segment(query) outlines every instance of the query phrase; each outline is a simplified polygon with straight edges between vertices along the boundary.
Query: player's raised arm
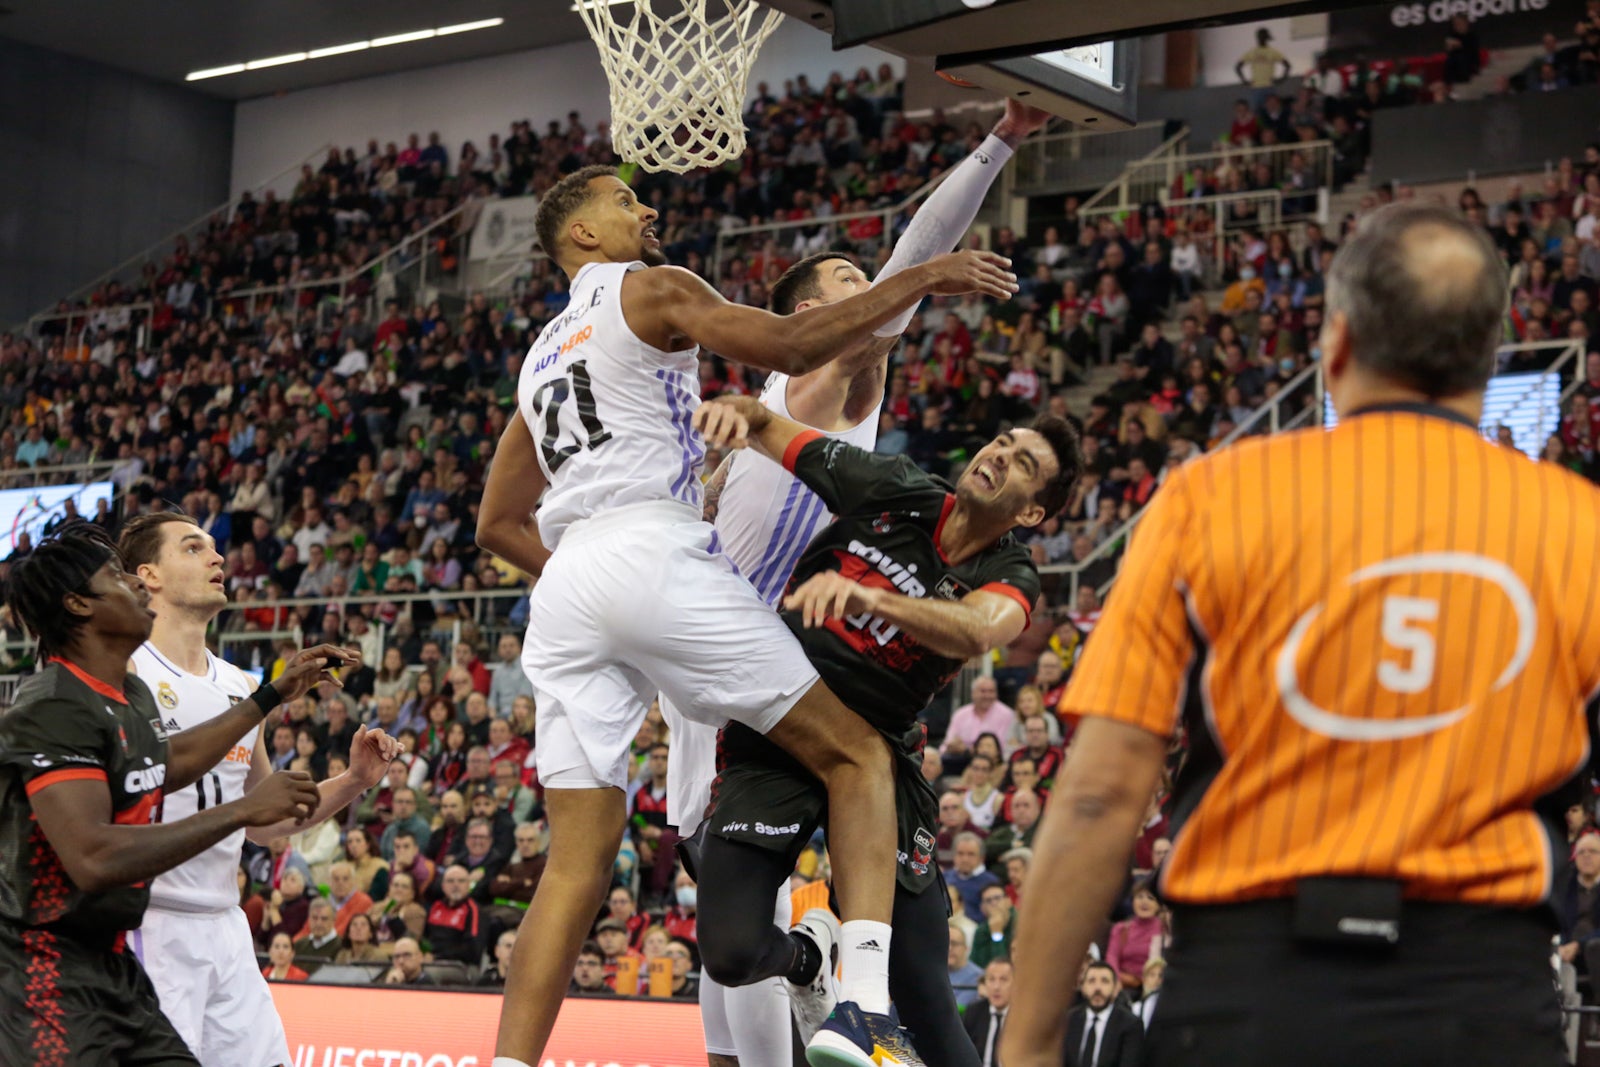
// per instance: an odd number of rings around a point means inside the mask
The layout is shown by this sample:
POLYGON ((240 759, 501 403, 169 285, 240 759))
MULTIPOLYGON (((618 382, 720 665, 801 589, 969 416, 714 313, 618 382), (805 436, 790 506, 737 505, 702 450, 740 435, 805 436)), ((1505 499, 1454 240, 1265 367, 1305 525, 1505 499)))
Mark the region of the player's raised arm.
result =
POLYGON ((296 699, 323 681, 341 685, 333 669, 340 665, 359 665, 360 658, 357 653, 331 645, 321 645, 296 654, 275 682, 264 684, 252 695, 211 720, 173 735, 170 741, 165 787, 169 792, 191 784, 224 760, 230 751, 249 730, 257 726, 282 701, 296 699))
POLYGON ((669 267, 634 273, 625 281, 621 300, 628 320, 645 336, 659 333, 643 325, 661 323, 659 340, 686 339, 746 365, 799 376, 821 367, 928 295, 958 295, 973 292, 1008 300, 1018 289, 1008 260, 992 253, 968 251, 937 257, 848 299, 785 316, 727 301, 705 281, 687 270, 669 267))
MULTIPOLYGON (((389 763, 402 752, 401 742, 381 730, 362 725, 351 743, 349 764, 346 772, 317 784, 318 802, 308 818, 286 818, 275 823, 249 827, 246 836, 251 842, 264 845, 279 837, 312 827, 342 811, 385 777, 389 763)), ((263 735, 259 735, 246 788, 247 793, 273 774, 263 735)))
POLYGON ((537 446, 520 410, 511 417, 495 449, 481 501, 476 534, 476 544, 535 578, 541 573, 551 554, 542 541, 532 513, 548 482, 538 461, 537 446))

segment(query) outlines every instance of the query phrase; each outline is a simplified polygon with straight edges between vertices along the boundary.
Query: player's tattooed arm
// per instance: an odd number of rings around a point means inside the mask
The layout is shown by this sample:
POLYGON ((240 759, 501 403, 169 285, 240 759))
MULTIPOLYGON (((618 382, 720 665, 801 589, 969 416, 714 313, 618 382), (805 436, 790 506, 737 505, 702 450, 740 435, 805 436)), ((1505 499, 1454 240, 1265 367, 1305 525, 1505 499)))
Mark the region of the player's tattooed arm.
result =
POLYGON ((733 458, 731 454, 726 456, 705 484, 703 514, 704 521, 714 524, 717 517, 721 496, 725 488, 733 458))

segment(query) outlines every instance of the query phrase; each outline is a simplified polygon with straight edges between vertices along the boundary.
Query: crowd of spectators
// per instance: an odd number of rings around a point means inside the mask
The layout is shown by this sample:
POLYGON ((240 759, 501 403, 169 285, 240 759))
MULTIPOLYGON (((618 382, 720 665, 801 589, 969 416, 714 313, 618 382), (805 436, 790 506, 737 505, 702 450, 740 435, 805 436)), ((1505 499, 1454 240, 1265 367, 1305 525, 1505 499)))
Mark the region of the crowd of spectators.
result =
MULTIPOLYGON (((541 190, 575 165, 611 159, 604 124, 591 131, 575 115, 538 136, 526 122, 454 156, 436 139, 333 153, 284 200, 250 197, 129 285, 109 285, 78 311, 91 328, 61 320, 41 337, 0 336, 0 481, 31 465, 120 459, 121 516, 177 505, 198 518, 226 555, 228 656, 270 678, 302 644, 329 639, 361 650, 364 667, 287 707, 267 742, 274 766, 340 774, 359 723, 383 727, 406 746, 384 784, 326 824, 248 854, 239 890, 271 978, 302 981, 321 967, 368 968, 379 982, 499 984, 545 862, 544 804, 532 762, 535 704, 519 663, 526 580, 473 544, 478 499, 530 340, 565 306, 565 280, 541 265, 517 297, 470 297, 459 309, 395 300, 370 311, 372 291, 357 283, 336 308, 315 285, 396 245, 463 202, 541 190), (279 288, 276 298, 242 300, 249 287, 279 288)), ((1014 262, 1023 290, 1004 305, 973 298, 930 301, 893 354, 877 447, 947 476, 998 429, 1048 409, 1081 424, 1088 467, 1064 510, 1027 537, 1039 565, 1090 561, 1071 604, 1047 583, 1049 601, 945 724, 936 714, 923 772, 941 792, 937 854, 952 896, 948 969, 982 1053, 1009 998, 1009 952, 1035 832, 1076 724, 1058 710, 1064 683, 1100 615, 1098 589, 1113 577, 1124 525, 1175 467, 1217 446, 1315 361, 1330 258, 1349 225, 1267 228, 1241 207, 1219 242, 1213 210, 1183 201, 1219 192, 1270 188, 1316 196, 1319 158, 1282 153, 1263 169, 1226 156, 1180 177, 1167 204, 1086 219, 1075 197, 1032 235, 997 228, 990 243, 1014 262), (1103 386, 1083 405, 1069 405, 1066 391, 1091 379, 1103 386)), ((880 266, 915 209, 835 225, 831 216, 885 210, 967 154, 982 129, 906 121, 889 70, 755 90, 750 152, 739 166, 667 181, 634 173, 673 260, 709 275, 718 236, 729 227, 777 220, 802 224, 728 253, 713 281, 729 299, 759 304, 789 263, 842 237, 869 269, 880 266)), ((1584 381, 1545 457, 1600 478, 1600 360, 1595 312, 1600 263, 1600 147, 1591 147, 1529 194, 1514 186, 1494 205, 1463 193, 1461 209, 1489 230, 1513 270, 1507 340, 1587 339, 1584 381)), ((616 859, 612 891, 573 972, 574 994, 696 997, 696 892, 664 814, 668 729, 653 710, 634 743, 630 828, 616 859)), ((1084 1012, 1129 1011, 1146 1023, 1160 986, 1167 922, 1146 881, 1170 848, 1162 793, 1152 800, 1125 897, 1082 976, 1084 1012)), ((1287 102, 1270 91, 1240 105, 1229 142, 1237 148, 1331 138, 1336 182, 1363 167, 1362 124, 1396 92, 1377 76, 1333 84, 1322 70, 1287 102)), ((706 352, 700 368, 705 396, 760 388, 750 371, 706 352)), ((796 867, 797 892, 827 880, 828 857, 819 842, 796 867)), ((1315 399, 1308 387, 1290 397, 1289 415, 1315 399)), ((1362 211, 1409 191, 1373 191, 1362 211)))

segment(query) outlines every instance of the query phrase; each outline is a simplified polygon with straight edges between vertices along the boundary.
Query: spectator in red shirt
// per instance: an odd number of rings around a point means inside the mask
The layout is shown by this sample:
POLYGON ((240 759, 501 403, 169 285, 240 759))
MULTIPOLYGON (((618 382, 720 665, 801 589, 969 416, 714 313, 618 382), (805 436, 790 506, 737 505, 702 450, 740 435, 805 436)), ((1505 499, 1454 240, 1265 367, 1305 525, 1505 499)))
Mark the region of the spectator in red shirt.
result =
POLYGON ((1054 708, 1058 705, 1066 684, 1063 665, 1060 656, 1052 649, 1047 649, 1039 657, 1034 683, 1041 692, 1045 708, 1054 708))
POLYGON ((1152 797, 1147 815, 1135 845, 1133 860, 1133 869, 1152 870, 1156 865, 1154 846, 1156 841, 1169 838, 1170 832, 1169 818, 1161 811, 1159 796, 1152 797))
POLYGON ((971 335, 965 323, 955 313, 946 313, 943 327, 935 336, 935 343, 944 338, 949 340, 951 357, 957 366, 973 353, 973 343, 971 335))
POLYGON ((954 862, 955 838, 965 832, 973 832, 982 837, 987 836, 987 831, 973 824, 962 793, 951 790, 941 795, 939 802, 939 828, 936 838, 936 859, 942 868, 949 868, 954 862))
POLYGON ((492 767, 502 762, 513 764, 520 778, 525 760, 530 750, 530 746, 526 740, 515 735, 508 720, 496 718, 491 720, 488 729, 488 753, 492 767))
POLYGON ((674 889, 675 903, 667 909, 661 923, 672 938, 680 938, 697 943, 697 886, 687 872, 679 872, 674 889))
POLYGON ((385 315, 375 331, 375 348, 380 350, 390 347, 391 338, 402 340, 409 335, 409 324, 407 319, 400 313, 398 303, 392 300, 385 303, 385 315))
POLYGON ((460 641, 454 647, 452 654, 455 665, 465 670, 471 678, 472 691, 487 696, 491 682, 491 673, 478 657, 471 644, 465 641, 460 641))
POLYGON ((1026 718, 1023 723, 1024 746, 1013 752, 1009 762, 1013 769, 1019 760, 1031 761, 1040 781, 1047 782, 1052 781, 1063 760, 1062 750, 1049 744, 1048 721, 1042 713, 1026 718))
POLYGON ((443 895, 428 911, 424 935, 436 959, 454 960, 473 965, 481 960, 484 950, 484 936, 478 904, 470 898, 471 880, 469 871, 457 863, 445 869, 441 879, 443 895))
POLYGON ((1237 99, 1234 105, 1234 116, 1230 127, 1229 140, 1233 145, 1258 144, 1260 137, 1260 126, 1249 102, 1244 99, 1237 99))
POLYGON ((628 945, 632 948, 639 948, 644 934, 649 925, 648 917, 637 912, 636 905, 632 891, 627 886, 619 886, 612 889, 608 897, 608 918, 622 922, 628 936, 628 945))
POLYGON ((294 952, 292 940, 287 932, 280 931, 273 936, 269 949, 269 965, 263 969, 262 976, 270 980, 300 982, 308 980, 309 976, 306 971, 294 965, 294 952))

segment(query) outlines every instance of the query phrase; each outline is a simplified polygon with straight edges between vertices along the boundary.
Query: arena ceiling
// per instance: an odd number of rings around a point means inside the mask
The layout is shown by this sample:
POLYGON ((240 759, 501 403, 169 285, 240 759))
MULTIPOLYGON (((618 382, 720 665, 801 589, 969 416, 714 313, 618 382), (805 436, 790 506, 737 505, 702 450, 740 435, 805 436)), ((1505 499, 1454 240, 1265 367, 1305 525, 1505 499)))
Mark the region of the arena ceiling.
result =
POLYGON ((376 75, 583 40, 588 34, 569 0, 178 0, 0 0, 0 36, 86 59, 165 82, 183 84, 188 72, 499 17, 505 21, 496 27, 280 65, 189 83, 195 90, 227 99, 243 99, 376 75))

